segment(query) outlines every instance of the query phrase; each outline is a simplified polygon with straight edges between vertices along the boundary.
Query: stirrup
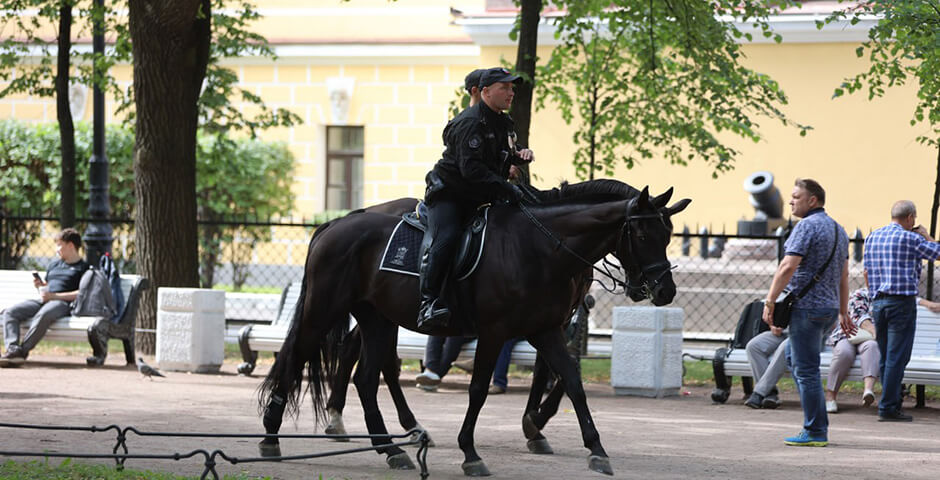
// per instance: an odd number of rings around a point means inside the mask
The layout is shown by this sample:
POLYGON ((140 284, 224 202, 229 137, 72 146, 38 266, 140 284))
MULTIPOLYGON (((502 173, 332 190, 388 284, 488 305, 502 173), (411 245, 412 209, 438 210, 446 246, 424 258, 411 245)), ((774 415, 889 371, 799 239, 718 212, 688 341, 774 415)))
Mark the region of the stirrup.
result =
POLYGON ((438 327, 447 327, 451 314, 449 310, 446 306, 437 306, 437 299, 422 305, 419 311, 417 326, 418 331, 424 333, 438 327))

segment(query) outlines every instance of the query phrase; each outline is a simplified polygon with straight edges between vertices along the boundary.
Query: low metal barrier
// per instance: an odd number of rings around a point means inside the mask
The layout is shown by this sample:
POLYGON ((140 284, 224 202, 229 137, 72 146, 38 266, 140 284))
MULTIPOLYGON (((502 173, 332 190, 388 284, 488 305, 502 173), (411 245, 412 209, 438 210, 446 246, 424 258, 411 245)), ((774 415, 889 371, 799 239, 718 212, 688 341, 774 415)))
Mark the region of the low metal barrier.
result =
POLYGON ((216 470, 217 458, 235 465, 240 463, 277 462, 288 460, 301 460, 378 450, 393 446, 419 445, 416 457, 422 480, 429 476, 426 459, 430 438, 424 430, 414 429, 402 434, 364 435, 288 434, 242 434, 220 433, 164 432, 142 431, 132 426, 122 427, 114 424, 103 427, 85 426, 38 425, 11 423, 0 423, 1 428, 66 431, 78 431, 96 433, 116 431, 116 442, 110 454, 71 452, 0 451, 0 456, 111 459, 115 460, 118 469, 123 469, 126 459, 162 459, 178 461, 202 455, 204 459, 204 470, 200 478, 205 480, 210 473, 212 478, 218 480, 220 477, 216 470), (171 454, 137 453, 130 453, 126 437, 130 433, 143 437, 214 438, 257 438, 300 439, 365 439, 382 438, 407 440, 399 442, 392 441, 385 444, 308 454, 280 456, 240 457, 230 456, 220 449, 210 451, 206 449, 198 449, 183 453, 175 452, 171 454))

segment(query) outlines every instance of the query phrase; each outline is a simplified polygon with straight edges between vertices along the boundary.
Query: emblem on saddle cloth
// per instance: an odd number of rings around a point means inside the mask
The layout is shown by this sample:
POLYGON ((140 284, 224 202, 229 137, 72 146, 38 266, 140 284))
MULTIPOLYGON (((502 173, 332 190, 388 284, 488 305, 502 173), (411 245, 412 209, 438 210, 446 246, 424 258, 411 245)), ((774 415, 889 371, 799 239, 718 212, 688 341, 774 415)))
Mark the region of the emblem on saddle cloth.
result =
MULTIPOLYGON (((424 218, 419 219, 413 212, 404 215, 392 233, 387 244, 380 263, 379 270, 415 276, 419 276, 419 269, 421 250, 421 245, 426 227, 426 222, 424 218)), ((453 268, 457 281, 463 280, 471 275, 476 268, 482 255, 489 207, 487 206, 479 209, 470 223, 466 226, 459 242, 453 268)))

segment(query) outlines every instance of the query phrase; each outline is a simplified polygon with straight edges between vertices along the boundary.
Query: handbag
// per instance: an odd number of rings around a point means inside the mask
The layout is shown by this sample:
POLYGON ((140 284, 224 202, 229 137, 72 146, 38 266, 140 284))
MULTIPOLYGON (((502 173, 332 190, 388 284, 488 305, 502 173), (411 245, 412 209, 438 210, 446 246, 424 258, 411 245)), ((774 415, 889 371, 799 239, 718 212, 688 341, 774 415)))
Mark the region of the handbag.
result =
POLYGON ((819 270, 813 276, 810 282, 797 294, 791 291, 785 290, 779 294, 774 303, 773 320, 774 326, 781 328, 787 328, 790 322, 793 305, 797 300, 801 298, 816 284, 819 279, 819 275, 827 269, 834 255, 838 242, 838 224, 834 222, 834 243, 831 251, 826 261, 819 270))

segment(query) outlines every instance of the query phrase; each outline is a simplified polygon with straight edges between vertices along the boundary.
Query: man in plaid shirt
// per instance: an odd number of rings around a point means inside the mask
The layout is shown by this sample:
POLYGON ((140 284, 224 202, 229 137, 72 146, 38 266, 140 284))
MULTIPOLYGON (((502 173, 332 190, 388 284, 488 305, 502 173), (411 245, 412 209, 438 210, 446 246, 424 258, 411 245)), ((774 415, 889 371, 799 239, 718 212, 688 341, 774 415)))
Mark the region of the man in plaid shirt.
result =
MULTIPOLYGON (((865 241, 863 262, 869 290, 873 296, 872 314, 876 328, 876 340, 882 355, 879 365, 883 390, 879 408, 879 421, 912 421, 912 417, 901 411, 901 385, 905 368, 910 359, 914 339, 916 319, 916 300, 922 261, 940 259, 940 247, 921 224, 915 227, 916 208, 913 202, 903 200, 895 203, 891 211, 892 223, 869 234, 865 241)), ((850 335, 856 329, 852 325, 850 335)))

